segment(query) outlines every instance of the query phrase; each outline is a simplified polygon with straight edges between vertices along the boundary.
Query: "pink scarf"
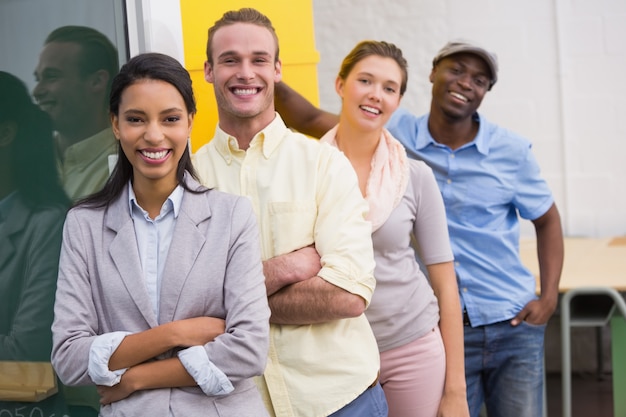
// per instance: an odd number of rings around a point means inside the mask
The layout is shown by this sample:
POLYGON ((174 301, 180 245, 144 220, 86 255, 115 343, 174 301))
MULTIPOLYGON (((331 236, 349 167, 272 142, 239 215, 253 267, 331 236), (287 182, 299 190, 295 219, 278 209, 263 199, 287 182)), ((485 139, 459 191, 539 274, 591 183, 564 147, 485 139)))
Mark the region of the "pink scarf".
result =
MULTIPOLYGON (((393 137, 387 129, 383 129, 381 138, 372 159, 370 174, 366 186, 366 194, 365 198, 369 204, 370 209, 367 218, 372 223, 372 231, 377 230, 388 218, 394 208, 398 205, 406 190, 409 172, 406 153, 405 149, 399 141, 393 137)), ((325 134, 320 140, 338 148, 336 138, 338 125, 325 134)))

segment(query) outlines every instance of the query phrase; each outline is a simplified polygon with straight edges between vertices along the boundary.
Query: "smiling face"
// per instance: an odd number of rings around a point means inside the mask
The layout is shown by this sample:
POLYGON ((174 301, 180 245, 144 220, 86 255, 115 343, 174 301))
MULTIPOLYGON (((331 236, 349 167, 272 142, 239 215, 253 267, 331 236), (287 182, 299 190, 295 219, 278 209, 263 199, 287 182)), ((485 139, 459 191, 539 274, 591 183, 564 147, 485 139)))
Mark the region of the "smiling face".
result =
POLYGON ((37 83, 33 91, 33 95, 39 107, 49 115, 55 124, 55 128, 61 132, 76 129, 76 125, 89 118, 87 111, 93 100, 93 94, 89 76, 84 76, 81 72, 79 63, 81 51, 81 46, 75 43, 67 42, 52 42, 45 45, 40 55, 38 64, 34 73, 37 83))
POLYGON ((122 93, 118 113, 111 116, 114 134, 119 139, 123 151, 133 168, 133 185, 135 189, 146 184, 156 185, 174 189, 178 182, 176 175, 178 164, 187 146, 194 115, 190 114, 180 93, 172 84, 160 80, 142 79, 127 87, 122 93))
POLYGON ((476 112, 489 88, 489 84, 491 77, 489 68, 483 59, 473 54, 461 53, 444 58, 436 64, 430 75, 430 80, 433 84, 432 95, 431 112, 441 112, 447 117, 453 119, 469 119, 476 112))
POLYGON ((336 81, 336 89, 342 100, 342 119, 358 129, 368 131, 382 129, 399 105, 401 97, 400 91, 402 80, 402 73, 398 64, 394 59, 377 55, 370 55, 356 63, 345 79, 338 77, 336 81))
POLYGON ((228 131, 230 125, 249 121, 253 119, 267 125, 274 119, 274 83, 281 80, 281 62, 276 60, 277 45, 273 36, 267 28, 249 23, 238 23, 226 26, 217 30, 212 40, 212 65, 207 61, 205 65, 205 79, 213 84, 218 107, 221 128, 228 131))

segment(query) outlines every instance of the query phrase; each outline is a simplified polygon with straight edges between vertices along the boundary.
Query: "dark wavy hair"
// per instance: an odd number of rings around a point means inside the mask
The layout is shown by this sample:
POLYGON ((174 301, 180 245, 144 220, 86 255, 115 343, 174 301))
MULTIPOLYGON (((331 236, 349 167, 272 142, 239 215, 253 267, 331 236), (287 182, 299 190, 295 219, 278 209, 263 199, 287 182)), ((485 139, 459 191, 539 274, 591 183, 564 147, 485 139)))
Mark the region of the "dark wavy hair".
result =
POLYGON ((16 130, 16 135, 10 147, 11 157, 11 175, 18 191, 24 203, 31 209, 36 209, 59 204, 68 207, 70 203, 60 183, 55 160, 54 140, 52 123, 48 115, 37 107, 33 102, 26 86, 20 79, 9 73, 0 70, 0 123, 14 123, 16 130))
MULTIPOLYGON (((141 80, 158 80, 166 82, 175 87, 181 95, 189 114, 196 114, 196 104, 192 86, 192 81, 188 72, 175 58, 159 53, 144 53, 131 58, 120 70, 113 80, 109 103, 109 110, 111 115, 118 115, 122 94, 127 88, 141 80)), ((91 207, 103 207, 118 198, 128 182, 132 180, 133 168, 118 142, 118 158, 115 168, 103 188, 99 191, 79 201, 75 205, 83 205, 91 207)), ((204 187, 193 190, 188 187, 184 180, 185 171, 195 179, 199 179, 192 164, 189 146, 187 146, 178 164, 176 175, 179 184, 188 191, 198 193, 206 191, 204 187)))

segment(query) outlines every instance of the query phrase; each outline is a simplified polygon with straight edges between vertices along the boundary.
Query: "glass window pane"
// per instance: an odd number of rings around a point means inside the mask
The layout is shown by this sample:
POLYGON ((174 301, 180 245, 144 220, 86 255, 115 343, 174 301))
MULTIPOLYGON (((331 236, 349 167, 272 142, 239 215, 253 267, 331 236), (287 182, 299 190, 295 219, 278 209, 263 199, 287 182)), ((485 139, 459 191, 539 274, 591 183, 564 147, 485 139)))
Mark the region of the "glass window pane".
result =
POLYGON ((32 377, 50 371, 51 329, 62 228, 66 210, 72 202, 100 189, 108 177, 117 153, 117 144, 109 126, 108 97, 111 80, 127 57, 124 0, 0 0, 0 155, 0 387, 8 383, 16 383, 16 392, 9 398, 1 387, 0 416, 96 416, 98 407, 98 397, 94 387, 69 388, 59 385, 57 394, 44 383, 38 394, 32 377))

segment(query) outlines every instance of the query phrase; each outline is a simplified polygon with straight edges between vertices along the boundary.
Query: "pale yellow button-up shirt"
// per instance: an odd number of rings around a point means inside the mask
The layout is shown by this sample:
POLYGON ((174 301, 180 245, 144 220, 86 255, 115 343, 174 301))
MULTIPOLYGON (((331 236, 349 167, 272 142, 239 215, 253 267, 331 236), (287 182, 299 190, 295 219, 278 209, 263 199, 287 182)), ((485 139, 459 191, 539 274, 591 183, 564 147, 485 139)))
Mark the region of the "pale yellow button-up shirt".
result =
POLYGON ((109 158, 117 158, 118 146, 111 128, 106 129, 67 148, 63 156, 58 162, 58 167, 62 184, 68 196, 74 201, 100 190, 106 182, 111 172, 109 158))
MULTIPOLYGON (((275 120, 255 136, 247 151, 240 150, 236 140, 217 127, 215 138, 194 154, 194 164, 204 184, 228 192, 248 196, 252 202, 259 222, 263 260, 314 244, 321 257, 322 268, 318 275, 332 284, 364 298, 369 305, 375 285, 371 226, 364 218, 368 207, 359 190, 356 175, 347 158, 336 149, 288 129, 277 114, 275 120)), ((337 411, 360 395, 375 380, 379 367, 379 356, 375 339, 365 315, 358 317, 311 325, 271 325, 269 361, 265 372, 257 381, 270 413, 279 417, 322 417, 337 411)))

